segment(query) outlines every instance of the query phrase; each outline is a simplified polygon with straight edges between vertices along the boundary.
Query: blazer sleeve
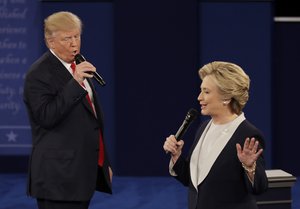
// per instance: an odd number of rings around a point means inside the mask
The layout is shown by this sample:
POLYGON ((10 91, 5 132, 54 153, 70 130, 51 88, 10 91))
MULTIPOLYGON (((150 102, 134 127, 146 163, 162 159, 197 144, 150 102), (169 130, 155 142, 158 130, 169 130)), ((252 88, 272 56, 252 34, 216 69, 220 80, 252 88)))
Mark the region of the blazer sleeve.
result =
POLYGON ((175 170, 176 176, 173 177, 178 180, 180 182, 185 186, 188 186, 189 184, 190 179, 189 168, 189 163, 184 157, 180 156, 176 162, 173 167, 174 172, 175 170))
MULTIPOLYGON (((268 181, 265 170, 265 162, 264 158, 263 153, 262 153, 256 162, 256 166, 254 179, 253 186, 251 183, 245 171, 245 177, 247 184, 248 189, 254 194, 260 194, 264 192, 268 189, 268 181)), ((260 144, 258 149, 264 149, 265 145, 264 144, 264 140, 262 136, 260 135, 256 135, 252 137, 256 138, 259 142, 260 144)))
POLYGON ((178 176, 174 176, 177 180, 181 182, 184 186, 189 186, 190 182, 190 169, 189 164, 192 153, 200 138, 200 137, 203 132, 209 121, 210 120, 207 120, 200 124, 197 131, 196 132, 194 141, 189 151, 189 153, 187 158, 185 158, 181 155, 176 162, 173 167, 173 169, 177 175, 178 176))

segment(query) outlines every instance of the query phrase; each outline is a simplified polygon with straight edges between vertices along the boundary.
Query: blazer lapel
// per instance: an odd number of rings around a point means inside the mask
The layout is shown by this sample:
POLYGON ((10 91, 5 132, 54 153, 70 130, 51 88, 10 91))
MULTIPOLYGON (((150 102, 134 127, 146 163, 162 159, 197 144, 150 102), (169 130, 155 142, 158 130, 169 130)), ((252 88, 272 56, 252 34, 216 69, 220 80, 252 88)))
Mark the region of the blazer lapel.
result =
POLYGON ((238 127, 245 119, 243 112, 238 118, 236 118, 228 128, 222 132, 220 136, 213 140, 217 140, 217 143, 216 143, 212 152, 210 152, 206 158, 202 160, 200 168, 199 165, 199 160, 201 148, 206 134, 212 122, 211 120, 207 125, 200 138, 192 154, 191 159, 190 172, 191 170, 191 179, 194 186, 197 190, 198 185, 205 179, 209 172, 212 166, 215 162, 217 158, 228 142, 238 127))
POLYGON ((204 138, 212 122, 212 120, 210 120, 208 124, 206 126, 203 132, 201 132, 200 139, 198 135, 198 137, 199 139, 196 144, 193 150, 190 161, 190 172, 192 184, 193 184, 196 190, 197 190, 197 186, 198 184, 197 182, 199 174, 198 173, 198 164, 201 147, 203 142, 203 138, 204 138))

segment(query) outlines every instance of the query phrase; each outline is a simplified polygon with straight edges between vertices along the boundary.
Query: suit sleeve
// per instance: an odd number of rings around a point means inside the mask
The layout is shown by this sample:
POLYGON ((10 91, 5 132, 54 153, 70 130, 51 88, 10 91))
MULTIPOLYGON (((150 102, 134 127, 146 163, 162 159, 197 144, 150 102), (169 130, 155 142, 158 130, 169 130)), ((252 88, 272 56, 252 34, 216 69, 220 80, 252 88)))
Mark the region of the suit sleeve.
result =
POLYGON ((38 124, 45 128, 50 128, 54 126, 61 121, 76 104, 80 102, 87 93, 74 79, 70 79, 61 89, 56 88, 56 79, 49 75, 42 75, 35 72, 28 74, 25 80, 24 91, 24 101, 29 108, 34 121, 38 124))

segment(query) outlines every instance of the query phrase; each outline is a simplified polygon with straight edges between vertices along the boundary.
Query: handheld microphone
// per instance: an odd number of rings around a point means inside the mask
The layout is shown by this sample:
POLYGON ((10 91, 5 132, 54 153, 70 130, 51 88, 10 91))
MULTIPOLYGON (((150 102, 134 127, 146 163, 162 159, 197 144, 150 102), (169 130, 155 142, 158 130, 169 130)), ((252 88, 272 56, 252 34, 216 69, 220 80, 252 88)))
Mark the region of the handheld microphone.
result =
POLYGON ((179 141, 185 133, 186 132, 188 128, 191 124, 198 116, 199 115, 198 111, 192 108, 188 111, 188 112, 182 124, 175 135, 176 140, 179 141))
MULTIPOLYGON (((93 76, 94 79, 102 86, 104 86, 106 84, 102 77, 96 72, 92 72, 93 76)), ((76 65, 81 63, 82 62, 86 61, 86 60, 81 54, 77 54, 76 53, 75 58, 76 65)))

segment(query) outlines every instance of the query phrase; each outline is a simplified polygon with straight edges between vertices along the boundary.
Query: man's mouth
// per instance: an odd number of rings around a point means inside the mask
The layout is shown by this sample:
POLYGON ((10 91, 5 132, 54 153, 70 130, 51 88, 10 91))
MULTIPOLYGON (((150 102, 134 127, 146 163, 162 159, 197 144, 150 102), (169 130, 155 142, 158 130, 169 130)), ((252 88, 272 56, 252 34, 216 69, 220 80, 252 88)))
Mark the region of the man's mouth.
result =
POLYGON ((201 104, 201 109, 203 109, 208 105, 205 104, 201 104))

